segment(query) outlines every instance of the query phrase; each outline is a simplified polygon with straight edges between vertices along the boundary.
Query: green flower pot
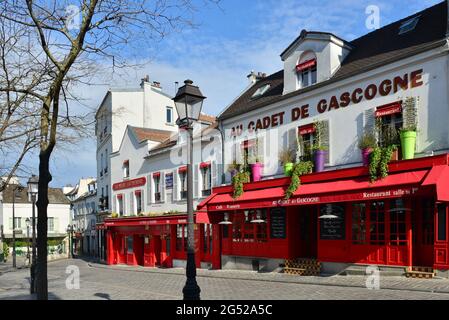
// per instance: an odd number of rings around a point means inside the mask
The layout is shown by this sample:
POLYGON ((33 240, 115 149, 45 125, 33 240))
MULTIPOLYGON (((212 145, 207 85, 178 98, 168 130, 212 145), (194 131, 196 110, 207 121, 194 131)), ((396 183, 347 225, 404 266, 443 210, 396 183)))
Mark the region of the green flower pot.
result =
POLYGON ((403 160, 414 159, 417 133, 414 131, 402 131, 400 134, 402 150, 402 156, 403 160))
POLYGON ((294 165, 294 163, 288 163, 284 164, 284 172, 285 176, 290 177, 292 176, 294 165))

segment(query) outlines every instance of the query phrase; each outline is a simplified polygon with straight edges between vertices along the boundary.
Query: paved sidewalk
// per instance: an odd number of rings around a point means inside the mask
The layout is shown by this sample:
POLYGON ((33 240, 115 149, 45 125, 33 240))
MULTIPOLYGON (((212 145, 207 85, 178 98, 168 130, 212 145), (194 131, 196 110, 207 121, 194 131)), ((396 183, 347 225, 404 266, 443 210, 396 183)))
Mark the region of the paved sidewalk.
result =
MULTIPOLYGON (((233 279, 287 283, 343 287, 366 288, 367 276, 344 276, 312 277, 304 277, 279 273, 262 273, 247 271, 213 270, 197 269, 197 277, 208 278, 233 279)), ((380 281, 380 289, 438 293, 449 294, 449 279, 417 279, 393 276, 381 276, 380 281)), ((130 267, 132 266, 119 265, 109 266, 93 262, 87 262, 91 268, 104 269, 112 269, 131 272, 143 272, 157 274, 165 274, 185 276, 185 269, 181 268, 162 269, 158 268, 130 267)))

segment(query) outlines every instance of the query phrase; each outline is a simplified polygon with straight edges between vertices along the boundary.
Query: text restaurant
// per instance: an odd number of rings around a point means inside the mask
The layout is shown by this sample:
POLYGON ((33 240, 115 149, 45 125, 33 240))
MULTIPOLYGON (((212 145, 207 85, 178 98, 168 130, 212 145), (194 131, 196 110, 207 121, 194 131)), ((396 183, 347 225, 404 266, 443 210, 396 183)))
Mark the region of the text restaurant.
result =
POLYGON ((329 33, 304 31, 281 55, 284 66, 283 70, 268 76, 253 73, 248 76, 253 85, 219 115, 220 128, 225 134, 225 142, 232 145, 232 151, 224 153, 224 163, 232 164, 225 174, 227 184, 213 189, 212 194, 198 206, 197 221, 219 226, 217 254, 221 268, 264 270, 270 271, 284 269, 300 273, 311 265, 322 273, 338 273, 355 265, 377 265, 410 273, 428 272, 448 276, 449 265, 448 212, 449 190, 449 132, 447 124, 449 117, 449 103, 447 94, 449 53, 447 48, 448 6, 446 1, 349 42, 329 33), (263 167, 270 159, 280 164, 275 174, 263 167), (278 137, 274 142, 268 133, 275 129, 278 137), (272 153, 274 143, 280 146, 280 152, 272 153))

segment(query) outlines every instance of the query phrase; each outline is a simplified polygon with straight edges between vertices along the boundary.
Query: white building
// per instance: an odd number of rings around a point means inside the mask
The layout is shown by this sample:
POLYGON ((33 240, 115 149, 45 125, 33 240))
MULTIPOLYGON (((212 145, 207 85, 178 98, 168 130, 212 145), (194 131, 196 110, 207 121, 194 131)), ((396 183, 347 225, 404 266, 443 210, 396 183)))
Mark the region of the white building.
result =
MULTIPOLYGON (((3 201, 0 201, 0 212, 3 212, 0 216, 0 225, 3 225, 3 229, 4 237, 9 241, 13 235, 13 190, 16 190, 14 202, 14 210, 16 234, 16 239, 26 238, 27 234, 27 228, 26 219, 32 220, 32 204, 28 197, 27 191, 27 187, 23 186, 21 189, 17 189, 17 185, 9 184, 3 192, 3 201)), ((63 240, 67 235, 67 227, 70 222, 70 203, 63 193, 61 189, 55 188, 49 188, 48 193, 49 204, 47 213, 48 215, 48 239, 63 240)), ((37 218, 37 206, 34 210, 37 218)), ((32 231, 30 226, 30 237, 32 231)))
MULTIPOLYGON (((185 156, 186 144, 185 133, 176 134, 167 131, 139 128, 128 126, 118 151, 111 155, 112 197, 112 211, 119 216, 156 215, 161 215, 165 213, 186 213, 187 182, 186 177, 186 160, 185 156)), ((221 154, 220 134, 215 130, 217 126, 214 117, 202 115, 195 131, 194 150, 194 198, 196 206, 202 199, 210 195, 212 187, 219 185, 218 168, 215 158, 221 154), (202 140, 200 147, 200 136, 202 140)))
POLYGON ((92 178, 85 179, 80 179, 79 183, 67 195, 71 201, 72 223, 77 236, 75 245, 74 246, 76 252, 86 255, 95 256, 98 252, 98 239, 96 230, 97 214, 98 213, 96 179, 92 178))
POLYGON ((111 208, 110 198, 112 181, 110 172, 111 168, 111 154, 118 151, 127 126, 132 126, 157 130, 176 132, 178 127, 174 124, 177 118, 177 113, 171 96, 163 92, 159 83, 149 81, 148 75, 142 82, 141 87, 133 89, 110 89, 105 96, 97 111, 96 118, 97 158, 97 169, 98 175, 97 179, 98 189, 97 196, 100 207, 100 211, 104 211, 107 214, 111 212, 111 208))

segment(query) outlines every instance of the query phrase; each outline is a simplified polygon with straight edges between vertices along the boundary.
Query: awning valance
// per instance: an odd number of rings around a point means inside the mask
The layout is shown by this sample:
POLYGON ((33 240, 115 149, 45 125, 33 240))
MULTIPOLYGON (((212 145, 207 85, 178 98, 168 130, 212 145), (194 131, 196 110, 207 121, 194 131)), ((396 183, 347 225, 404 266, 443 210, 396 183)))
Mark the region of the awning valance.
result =
POLYGON ((234 200, 231 193, 218 194, 210 197, 206 205, 209 212, 273 207, 284 206, 292 206, 354 201, 363 201, 379 199, 403 197, 417 193, 422 182, 426 176, 428 170, 415 171, 393 174, 382 180, 372 183, 369 182, 366 177, 326 182, 314 183, 301 185, 290 200, 285 200, 285 187, 277 187, 257 190, 247 191, 237 200, 234 200))

